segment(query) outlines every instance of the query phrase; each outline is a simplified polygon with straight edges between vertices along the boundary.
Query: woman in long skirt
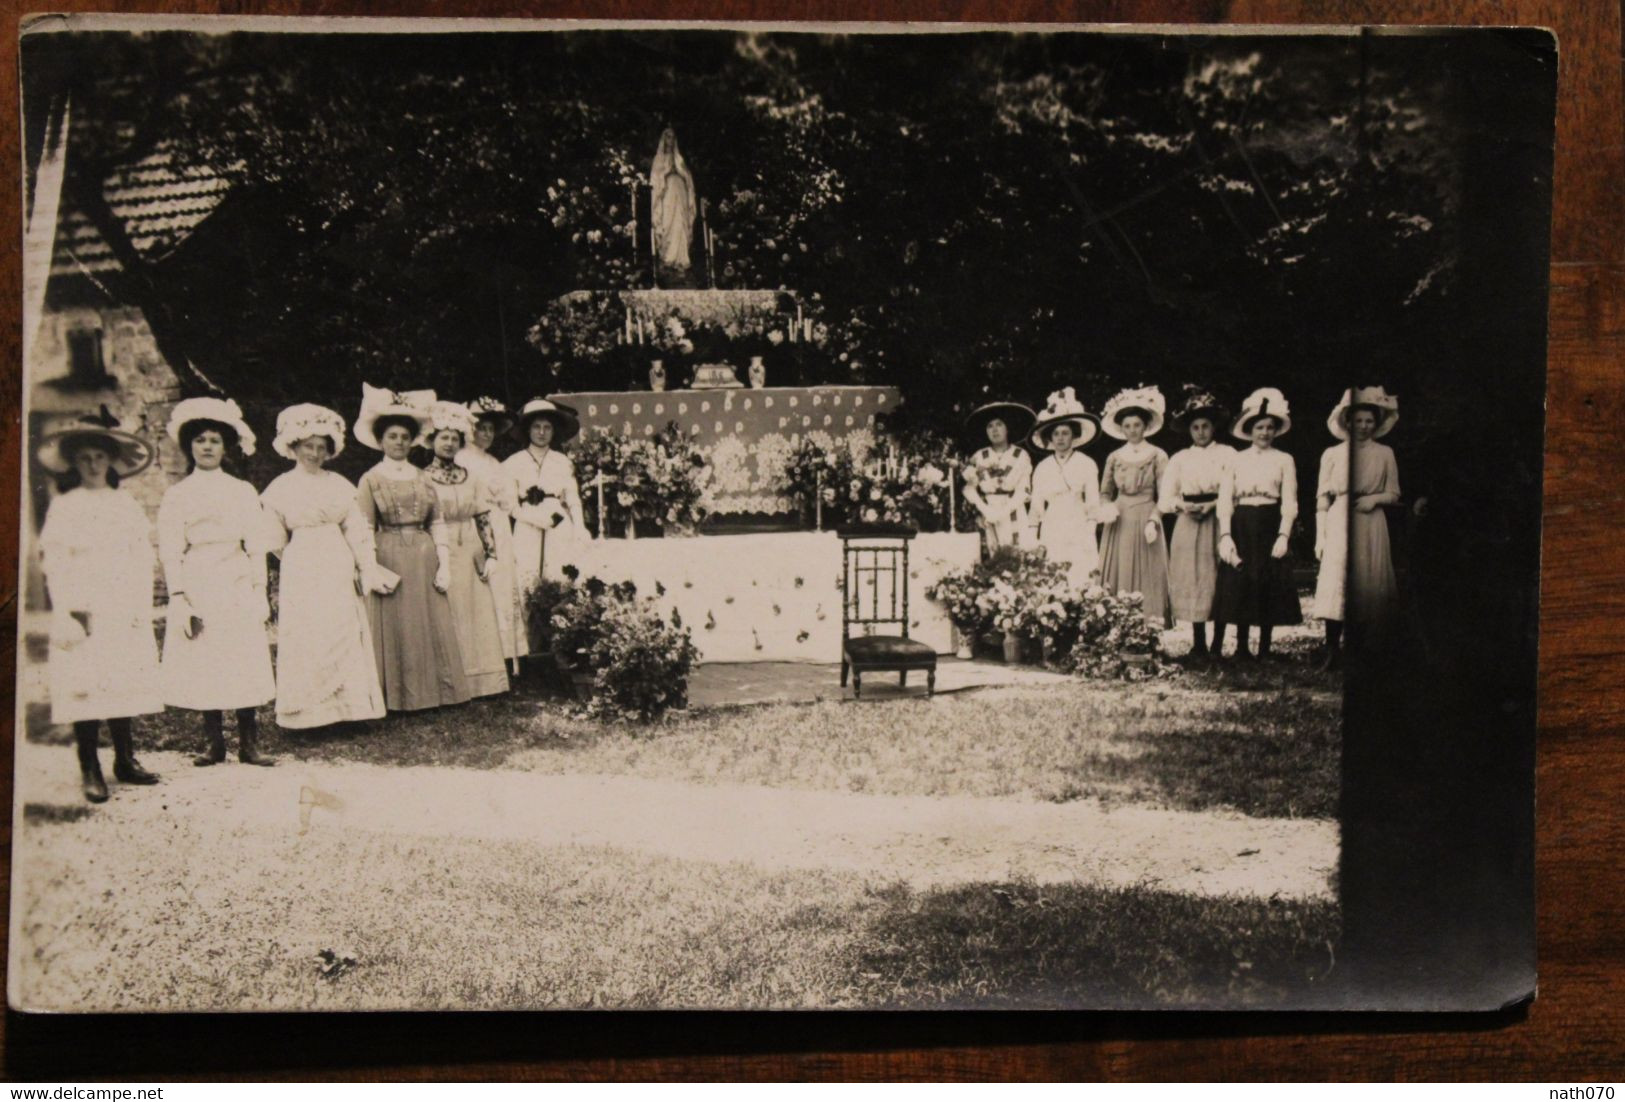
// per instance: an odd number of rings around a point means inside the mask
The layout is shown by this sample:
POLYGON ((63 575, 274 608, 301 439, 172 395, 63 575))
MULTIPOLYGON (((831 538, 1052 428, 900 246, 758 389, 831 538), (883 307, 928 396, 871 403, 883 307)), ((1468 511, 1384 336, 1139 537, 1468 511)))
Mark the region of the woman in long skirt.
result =
POLYGON ((122 430, 104 408, 101 417, 66 419, 47 430, 37 454, 44 468, 63 476, 63 492, 52 500, 38 539, 52 609, 48 671, 52 723, 72 724, 86 801, 104 802, 109 798, 98 755, 99 726, 107 722, 115 751, 114 774, 123 784, 157 784, 159 777, 142 768, 134 754, 132 716, 162 712, 157 649, 152 628, 154 562, 150 522, 135 497, 118 489, 120 477, 132 477, 151 464, 153 452, 144 441, 122 430))
POLYGON ((1327 449, 1322 456, 1317 487, 1316 550, 1319 566, 1313 614, 1325 622, 1327 646, 1322 668, 1331 669, 1338 665, 1346 622, 1350 646, 1358 645, 1368 633, 1380 632, 1388 625, 1397 601, 1397 587, 1384 508, 1399 503, 1400 493, 1397 465, 1392 448, 1375 440, 1392 429, 1398 418, 1397 399, 1378 386, 1347 391, 1329 418, 1328 428, 1342 443, 1327 449))
POLYGON ((1163 396, 1154 386, 1121 391, 1107 402, 1101 421, 1104 433, 1127 442, 1108 456, 1103 471, 1101 495, 1108 518, 1101 533, 1101 584, 1111 593, 1140 593, 1145 617, 1154 624, 1173 626, 1168 585, 1168 556, 1157 500, 1157 490, 1168 463, 1166 452, 1144 440, 1162 429, 1165 406, 1163 396))
POLYGON ((272 449, 297 465, 271 482, 260 499, 273 528, 272 551, 280 556, 276 684, 276 719, 283 728, 302 729, 381 718, 385 713, 363 593, 364 585, 379 585, 372 534, 363 521, 356 503, 356 487, 342 476, 322 467, 343 449, 346 425, 336 411, 305 403, 281 411, 272 449))
POLYGON ((1235 455, 1234 448, 1214 441, 1216 427, 1224 418, 1217 399, 1210 392, 1193 390, 1174 420, 1190 434, 1191 446, 1176 453, 1170 460, 1160 484, 1159 510, 1177 517, 1169 546, 1169 593, 1173 617, 1192 624, 1191 660, 1202 664, 1209 656, 1207 621, 1213 620, 1212 654, 1222 653, 1224 623, 1213 616, 1216 582, 1219 570, 1217 500, 1223 477, 1235 455))
POLYGON ((1249 396, 1232 431, 1237 438, 1251 441, 1253 445, 1235 456, 1222 481, 1218 503, 1220 570, 1216 588, 1215 619, 1237 625, 1237 658, 1249 658, 1248 625, 1259 625, 1258 658, 1269 657, 1273 627, 1302 623, 1302 610, 1293 580, 1288 538, 1298 511, 1296 470, 1291 456, 1272 447, 1275 439, 1290 430, 1290 412, 1284 396, 1275 388, 1262 388, 1249 396))
POLYGON ((517 673, 517 661, 524 650, 522 646, 524 617, 514 580, 513 514, 518 504, 511 480, 503 476, 501 462, 491 452, 494 441, 512 428, 514 419, 497 399, 482 397, 468 404, 467 409, 474 419, 474 429, 455 461, 483 483, 490 494, 489 521, 494 535, 496 557, 489 562, 488 583, 496 601, 503 653, 513 672, 517 673))
POLYGON ((363 521, 374 529, 377 561, 396 581, 393 591, 367 595, 368 612, 379 678, 389 711, 411 711, 467 702, 471 697, 448 594, 451 583, 449 533, 439 514, 437 493, 425 474, 408 461, 409 450, 420 437, 434 398, 432 391, 401 395, 364 385, 362 408, 354 429, 355 438, 369 448, 382 451, 385 457, 360 479, 357 498, 363 521))
POLYGON ((1077 449, 1094 437, 1097 429, 1096 419, 1086 412, 1070 387, 1052 394, 1032 433, 1033 445, 1051 452, 1034 470, 1029 518, 1035 546, 1042 546, 1051 560, 1068 566, 1067 581, 1076 586, 1086 585, 1098 569, 1097 516, 1099 505, 1099 477, 1096 463, 1077 449))
POLYGON ((447 529, 451 571, 448 596, 470 690, 476 697, 505 693, 509 686, 492 577, 500 561, 491 516, 491 488, 455 461, 475 427, 472 417, 462 404, 437 401, 432 410, 432 434, 430 442, 434 458, 427 472, 438 498, 438 512, 447 529))
MULTIPOLYGON (((528 595, 540 578, 561 578, 577 540, 583 538, 581 502, 573 462, 557 449, 579 432, 579 421, 573 409, 538 397, 522 406, 514 433, 525 446, 501 463, 505 485, 500 493, 515 500, 513 544, 515 585, 521 609, 526 608, 528 595)), ((527 638, 524 651, 531 654, 531 645, 527 638)))
POLYGON ((252 455, 255 439, 235 401, 199 397, 179 402, 170 418, 169 434, 189 461, 190 473, 165 493, 158 512, 159 551, 169 592, 162 670, 167 705, 202 712, 206 746, 193 763, 204 767, 225 761, 224 711, 236 713, 240 762, 272 766, 274 759, 258 754, 256 708, 274 699, 275 686, 267 634, 266 559, 271 534, 256 492, 248 482, 228 474, 221 465, 230 450, 252 455))

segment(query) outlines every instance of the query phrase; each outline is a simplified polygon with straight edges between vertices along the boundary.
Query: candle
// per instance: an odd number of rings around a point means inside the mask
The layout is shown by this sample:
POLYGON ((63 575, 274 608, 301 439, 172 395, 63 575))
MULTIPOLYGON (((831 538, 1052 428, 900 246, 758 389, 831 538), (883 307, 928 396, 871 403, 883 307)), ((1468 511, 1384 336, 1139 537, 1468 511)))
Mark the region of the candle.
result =
POLYGON ((957 532, 957 524, 956 492, 955 487, 958 462, 957 458, 950 458, 948 462, 949 469, 948 476, 948 504, 950 527, 950 532, 957 532))
POLYGON ((823 478, 822 469, 818 469, 815 474, 815 530, 822 532, 822 482, 823 478))
POLYGON ((802 339, 809 342, 812 340, 812 323, 810 318, 804 321, 804 327, 802 339))
POLYGON ((625 343, 629 344, 632 343, 632 313, 629 306, 626 310, 625 333, 625 343))

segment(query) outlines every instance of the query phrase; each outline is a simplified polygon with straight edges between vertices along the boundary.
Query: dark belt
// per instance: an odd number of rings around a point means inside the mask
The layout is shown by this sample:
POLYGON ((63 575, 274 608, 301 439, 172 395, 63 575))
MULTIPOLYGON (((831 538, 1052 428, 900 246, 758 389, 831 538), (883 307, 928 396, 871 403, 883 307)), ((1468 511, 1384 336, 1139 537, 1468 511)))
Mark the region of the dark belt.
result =
POLYGON ((391 523, 379 524, 380 530, 426 530, 424 525, 421 523, 395 524, 391 523))
POLYGON ((1183 495, 1183 500, 1187 503, 1199 504, 1215 502, 1218 497, 1218 493, 1210 493, 1188 494, 1183 495))

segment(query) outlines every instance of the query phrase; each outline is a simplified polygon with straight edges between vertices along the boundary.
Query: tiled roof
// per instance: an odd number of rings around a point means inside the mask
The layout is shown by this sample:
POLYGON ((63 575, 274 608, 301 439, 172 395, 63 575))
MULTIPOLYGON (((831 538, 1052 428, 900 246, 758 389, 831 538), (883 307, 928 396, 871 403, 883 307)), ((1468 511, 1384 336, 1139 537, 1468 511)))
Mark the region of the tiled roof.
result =
MULTIPOLYGON (((175 164, 171 150, 161 149, 138 161, 118 169, 104 181, 104 193, 115 215, 123 220, 136 248, 151 260, 160 259, 176 247, 214 210, 232 186, 231 180, 208 167, 175 164)), ((52 275, 94 274, 119 268, 109 247, 89 220, 65 197, 58 223, 52 266, 52 275)))

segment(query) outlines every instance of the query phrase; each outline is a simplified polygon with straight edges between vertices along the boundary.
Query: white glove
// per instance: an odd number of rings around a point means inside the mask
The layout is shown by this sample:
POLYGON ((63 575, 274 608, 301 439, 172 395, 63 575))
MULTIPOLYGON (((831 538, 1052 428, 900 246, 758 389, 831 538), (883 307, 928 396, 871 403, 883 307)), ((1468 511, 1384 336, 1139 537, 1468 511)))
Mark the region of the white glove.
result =
POLYGON ((267 589, 257 587, 254 591, 256 596, 256 602, 255 606, 262 624, 270 622, 271 612, 269 604, 267 589))
POLYGON ((1144 530, 1145 541, 1149 544, 1155 544, 1161 536, 1161 526, 1156 520, 1150 520, 1146 522, 1144 530))
POLYGON ((1317 538, 1314 548, 1315 561, 1319 562, 1323 560, 1324 548, 1323 539, 1317 538))
POLYGON ((1287 554, 1288 548, 1288 538, 1286 534, 1282 534, 1277 537, 1271 551, 1271 557, 1278 560, 1282 558, 1287 554))
POLYGON ((450 572, 449 565, 443 562, 438 567, 434 576, 433 585, 438 592, 444 594, 449 591, 450 579, 450 572))
POLYGON ((1218 550, 1221 561, 1233 567, 1239 567, 1242 561, 1235 543, 1231 535, 1227 534, 1220 537, 1218 550))
POLYGON ((187 639, 193 638, 195 634, 192 623, 196 613, 184 594, 170 594, 166 614, 166 623, 171 630, 178 627, 182 635, 187 639))
POLYGON ((52 643, 65 649, 73 649, 84 643, 89 636, 82 622, 68 610, 56 610, 53 615, 51 635, 52 643))
POLYGON ((476 562, 476 567, 477 575, 481 581, 490 584, 493 565, 498 561, 496 556, 489 556, 481 559, 476 562))

